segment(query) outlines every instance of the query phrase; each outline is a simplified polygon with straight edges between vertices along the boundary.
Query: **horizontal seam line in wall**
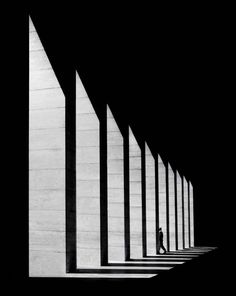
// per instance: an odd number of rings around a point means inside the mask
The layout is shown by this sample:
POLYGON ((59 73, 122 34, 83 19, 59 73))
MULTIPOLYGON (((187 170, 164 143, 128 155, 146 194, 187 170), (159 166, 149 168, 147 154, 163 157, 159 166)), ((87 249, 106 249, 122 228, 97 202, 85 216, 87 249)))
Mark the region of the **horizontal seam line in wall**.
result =
POLYGON ((29 168, 29 171, 34 171, 49 170, 65 170, 65 168, 35 168, 37 169, 33 168, 29 168))
POLYGON ((132 193, 130 194, 134 197, 141 197, 141 193, 132 193))
POLYGON ((122 147, 123 149, 123 144, 110 144, 109 143, 108 148, 111 147, 122 147))
MULTIPOLYGON (((86 232, 91 233, 96 233, 100 234, 100 231, 98 230, 91 230, 93 231, 89 230, 77 230, 77 233, 83 232, 81 233, 88 233, 86 232)), ((99 236, 100 236, 100 235, 99 234, 99 236)))
POLYGON ((53 73, 54 71, 52 67, 48 68, 50 69, 45 69, 35 70, 32 72, 38 72, 51 70, 53 73))
POLYGON ((64 254, 66 252, 64 250, 62 251, 46 250, 48 249, 43 250, 41 249, 30 249, 29 247, 30 252, 40 252, 38 251, 43 252, 58 253, 64 254))
POLYGON ((65 230, 60 230, 48 229, 44 230, 46 229, 39 229, 35 228, 37 229, 29 229, 29 231, 35 231, 46 232, 50 231, 54 232, 65 233, 65 230))
MULTIPOLYGON (((111 201, 107 201, 112 204, 116 204, 119 205, 124 203, 119 201, 118 202, 112 201, 111 201)), ((109 197, 108 196, 108 198, 109 198, 109 197)))
POLYGON ((65 109, 65 106, 59 106, 61 107, 56 107, 42 108, 31 108, 30 111, 32 112, 46 110, 54 110, 61 109, 65 109))
POLYGON ((93 112, 78 113, 76 113, 76 116, 91 115, 93 115, 97 120, 97 116, 95 112, 96 111, 91 111, 93 112))
POLYGON ((80 179, 82 180, 78 179, 76 180, 79 181, 83 181, 84 183, 84 181, 88 182, 93 181, 91 182, 96 182, 94 181, 98 182, 101 180, 99 179, 80 179))
POLYGON ((57 127, 52 127, 38 128, 30 128, 29 131, 34 130, 48 130, 61 129, 65 129, 65 126, 61 126, 57 127))
MULTIPOLYGON (((77 209, 79 214, 83 216, 85 215, 88 216, 100 216, 100 210, 98 213, 94 213, 84 212, 85 211, 80 212, 80 208, 78 205, 77 209)), ((82 208, 81 210, 83 210, 82 208)))
POLYGON ((81 230, 77 229, 76 233, 78 234, 82 232, 83 233, 100 233, 100 230, 98 229, 93 231, 87 230, 81 230))
POLYGON ((113 160, 121 160, 122 162, 123 158, 114 158, 108 157, 107 159, 108 161, 113 160))
MULTIPOLYGON (((108 218, 112 218, 121 219, 123 220, 124 219, 124 215, 121 214, 121 216, 108 215, 108 218)), ((124 227, 124 222, 123 225, 124 227)), ((115 230, 114 229, 114 231, 115 231, 115 230)))
POLYGON ((60 210, 55 209, 57 210, 49 209, 39 208, 35 207, 37 208, 29 207, 29 209, 32 213, 32 211, 36 212, 40 212, 47 211, 45 212, 49 211, 47 212, 52 211, 58 212, 65 211, 64 209, 58 209, 60 210))
POLYGON ((79 198, 94 198, 98 199, 100 197, 98 196, 76 196, 79 198))
POLYGON ((108 242, 108 248, 112 247, 113 248, 117 248, 121 249, 122 247, 122 252, 124 253, 125 252, 124 249, 124 244, 125 244, 124 240, 121 239, 118 243, 117 241, 117 244, 113 243, 112 244, 108 242))
POLYGON ((39 212, 44 212, 42 211, 49 212, 49 211, 52 212, 63 212, 66 210, 62 209, 56 209, 58 210, 50 209, 35 209, 29 208, 32 210, 30 211, 39 212))
MULTIPOLYGON (((36 72, 44 70, 50 70, 53 68, 50 66, 45 68, 44 68, 30 69, 30 73, 36 72)), ((30 66, 30 68, 31 68, 31 67, 30 66)))
POLYGON ((60 86, 56 86, 54 87, 50 87, 44 88, 46 87, 42 88, 39 88, 29 89, 30 92, 35 91, 52 90, 50 89, 61 89, 61 87, 60 86))
MULTIPOLYGON (((88 196, 83 196, 83 198, 90 198, 89 194, 88 196)), ((100 198, 100 196, 95 197, 94 195, 93 198, 100 198)), ((80 196, 78 196, 79 194, 78 192, 77 197, 80 198, 80 196)))
POLYGON ((76 181, 99 181, 100 183, 100 178, 94 178, 84 179, 76 178, 76 181))
POLYGON ((97 145, 81 145, 77 144, 76 147, 77 151, 78 149, 79 151, 80 147, 84 149, 85 148, 89 147, 90 148, 97 148, 101 146, 97 145))
POLYGON ((39 51, 45 52, 46 53, 43 47, 44 46, 37 45, 39 46, 33 46, 33 42, 31 45, 30 43, 29 54, 32 53, 39 51), (35 49, 32 48, 35 47, 35 49))
POLYGON ((120 189, 124 190, 124 187, 109 187, 109 189, 120 189))
POLYGON ((44 51, 45 52, 44 48, 42 47, 43 48, 35 49, 31 49, 29 50, 30 54, 32 52, 37 52, 44 51))
MULTIPOLYGON (((89 249, 96 250, 100 250, 100 246, 96 248, 97 247, 88 247, 82 246, 78 246, 76 247, 77 251, 79 249, 89 249)), ((77 244, 81 244, 83 243, 77 242, 77 244)), ((79 257, 79 254, 78 255, 79 257)))
POLYGON ((82 131, 89 131, 87 132, 92 131, 99 131, 100 133, 100 128, 95 128, 87 129, 83 129, 77 128, 76 130, 76 134, 77 134, 82 131))
MULTIPOLYGON (((41 190, 51 190, 50 188, 41 188, 41 189, 34 189, 35 191, 41 191, 41 190)), ((57 186, 56 188, 58 188, 58 190, 60 190, 63 191, 64 190, 65 191, 65 187, 59 188, 57 186)), ((33 189, 29 188, 30 191, 33 189)), ((52 190, 53 190, 53 189, 52 190)))
POLYGON ((35 149, 29 149, 29 152, 40 151, 65 151, 65 149, 63 148, 39 148, 41 149, 37 148, 35 149))
POLYGON ((63 191, 63 193, 65 189, 64 188, 62 189, 54 189, 48 188, 50 189, 29 189, 29 191, 63 191))
POLYGON ((124 174, 123 173, 123 172, 119 173, 108 173, 109 176, 122 176, 122 178, 124 174))
POLYGON ((79 162, 76 161, 76 164, 99 164, 99 162, 81 162, 77 161, 79 162))
MULTIPOLYGON (((61 90, 61 87, 59 86, 55 87, 45 88, 35 89, 31 89, 29 90, 29 94, 32 92, 37 92, 46 90, 50 89, 57 90, 61 90)), ((62 93, 63 95, 63 92, 62 93)))

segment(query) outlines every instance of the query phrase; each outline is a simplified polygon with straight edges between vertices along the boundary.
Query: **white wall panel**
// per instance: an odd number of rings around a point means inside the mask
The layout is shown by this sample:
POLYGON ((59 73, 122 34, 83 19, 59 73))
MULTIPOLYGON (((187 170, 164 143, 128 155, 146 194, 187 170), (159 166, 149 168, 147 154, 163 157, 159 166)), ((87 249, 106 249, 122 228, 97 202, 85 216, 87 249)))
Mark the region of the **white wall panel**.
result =
POLYGON ((108 182, 108 261, 125 261, 124 231, 124 164, 124 156, 123 137, 109 107, 107 105, 107 148, 108 158, 107 162, 108 182), (112 193, 113 188, 116 190, 116 194, 115 199, 112 193))
POLYGON ((182 194, 182 181, 181 177, 177 171, 177 178, 176 176, 177 186, 177 214, 178 232, 178 249, 183 249, 183 211, 182 194))
POLYGON ((29 85, 29 192, 29 275, 42 277, 61 276, 66 276, 65 257, 65 99, 64 95, 39 38, 30 18, 29 55, 30 76, 29 85))
POLYGON ((156 202, 155 181, 155 161, 151 152, 147 144, 145 144, 145 156, 146 178, 146 221, 147 243, 147 255, 156 255, 156 202))
POLYGON ((169 236, 170 242, 169 240, 170 246, 169 244, 170 251, 172 251, 176 250, 176 239, 175 220, 175 184, 174 173, 170 165, 168 165, 168 173, 169 191, 169 236))
POLYGON ((189 248, 189 214, 188 197, 188 184, 186 179, 184 178, 183 177, 184 183, 184 236, 185 248, 189 248))
POLYGON ((77 242, 77 268, 84 268, 86 267, 95 268, 100 266, 101 257, 100 242, 100 159, 99 136, 99 120, 88 96, 84 88, 78 73, 76 73, 76 208, 77 242))
POLYGON ((129 129, 129 157, 130 179, 130 257, 134 259, 137 258, 141 258, 143 254, 142 249, 142 199, 141 176, 141 150, 133 133, 131 129, 129 129))
POLYGON ((158 154, 158 172, 159 192, 159 227, 161 227, 163 232, 164 238, 163 242, 166 249, 167 247, 167 214, 166 203, 167 199, 166 192, 166 168, 160 156, 158 154))
POLYGON ((193 187, 191 183, 189 184, 190 186, 190 230, 191 234, 190 235, 191 239, 190 244, 191 247, 194 247, 194 215, 193 198, 193 187))

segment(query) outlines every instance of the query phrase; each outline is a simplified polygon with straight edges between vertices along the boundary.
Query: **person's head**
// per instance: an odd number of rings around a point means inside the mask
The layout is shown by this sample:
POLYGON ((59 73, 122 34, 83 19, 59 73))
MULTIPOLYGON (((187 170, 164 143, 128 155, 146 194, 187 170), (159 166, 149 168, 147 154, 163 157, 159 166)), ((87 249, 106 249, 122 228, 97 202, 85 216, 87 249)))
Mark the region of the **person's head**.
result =
POLYGON ((162 231, 162 228, 160 226, 159 231, 162 231))

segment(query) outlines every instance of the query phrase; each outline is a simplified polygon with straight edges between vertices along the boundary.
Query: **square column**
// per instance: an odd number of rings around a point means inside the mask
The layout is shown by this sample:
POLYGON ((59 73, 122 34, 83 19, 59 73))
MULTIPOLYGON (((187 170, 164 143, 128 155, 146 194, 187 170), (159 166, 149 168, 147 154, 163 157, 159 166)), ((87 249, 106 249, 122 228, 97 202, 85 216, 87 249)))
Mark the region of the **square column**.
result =
POLYGON ((100 230, 100 143, 99 139, 100 133, 100 124, 98 118, 79 77, 78 73, 76 73, 76 203, 77 253, 77 268, 94 267, 92 268, 99 267, 101 263, 100 230))
POLYGON ((107 154, 108 156, 107 161, 108 183, 108 262, 115 261, 119 261, 123 262, 125 260, 124 231, 124 144, 123 137, 109 107, 107 105, 107 154))
POLYGON ((29 19, 29 128, 29 277, 66 276, 66 257, 65 240, 66 236, 65 215, 65 121, 65 96, 58 81, 42 44, 31 19, 29 19))
POLYGON ((178 172, 176 172, 177 192, 177 218, 178 228, 177 226, 178 232, 178 249, 181 250, 183 249, 183 210, 182 193, 182 181, 181 177, 178 172))
POLYGON ((190 242, 190 247, 194 247, 194 206, 193 201, 194 203, 193 198, 193 187, 191 183, 192 182, 189 182, 189 186, 190 192, 189 190, 190 195, 189 200, 190 198, 190 239, 191 237, 190 242))
POLYGON ((169 246, 169 250, 172 251, 176 250, 176 227, 175 222, 176 224, 175 213, 175 206, 176 208, 175 199, 175 180, 174 173, 170 165, 168 165, 168 173, 169 191, 169 240, 170 238, 169 246))
POLYGON ((167 201, 166 182, 166 168, 160 156, 158 154, 158 178, 159 190, 158 194, 159 198, 159 227, 161 227, 163 232, 164 237, 163 242, 166 249, 167 249, 167 201))
POLYGON ((189 248, 189 206, 188 189, 188 185, 187 181, 184 176, 183 179, 183 189, 184 207, 184 246, 185 248, 189 248))
POLYGON ((141 172, 141 150, 133 133, 129 127, 129 161, 130 183, 130 258, 134 259, 138 258, 142 258, 143 253, 142 246, 143 245, 142 238, 142 195, 141 172))
POLYGON ((146 228, 147 250, 147 255, 156 255, 156 202, 156 198, 155 177, 155 161, 149 148, 147 144, 145 142, 145 154, 146 186, 146 228))

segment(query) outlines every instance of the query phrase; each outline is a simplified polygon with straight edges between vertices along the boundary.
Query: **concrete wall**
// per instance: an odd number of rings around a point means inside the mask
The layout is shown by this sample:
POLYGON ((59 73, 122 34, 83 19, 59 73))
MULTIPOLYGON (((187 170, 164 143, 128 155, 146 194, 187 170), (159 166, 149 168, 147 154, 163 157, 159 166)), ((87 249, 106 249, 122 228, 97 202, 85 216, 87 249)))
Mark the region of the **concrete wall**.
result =
POLYGON ((177 217, 178 229, 178 249, 183 249, 183 214, 182 197, 182 181, 181 177, 178 172, 176 172, 177 176, 176 175, 177 189, 177 217))
POLYGON ((29 94, 29 276, 64 276, 66 269, 65 265, 66 261, 65 252, 65 97, 54 73, 38 35, 30 19, 29 58, 30 69, 29 94))
POLYGON ((77 231, 77 268, 84 267, 100 267, 100 181, 100 165, 99 132, 99 121, 97 116, 79 77, 78 73, 76 73, 76 205, 77 217, 76 221, 77 231))
POLYGON ((115 120, 109 107, 107 105, 107 151, 108 157, 107 161, 108 179, 108 261, 125 261, 124 231, 124 154, 123 137, 117 125, 115 120))
POLYGON ((193 198, 193 187, 191 183, 191 182, 189 183, 190 189, 190 239, 191 237, 190 246, 193 247, 194 245, 194 215, 193 198))
POLYGON ((174 173, 170 165, 168 165, 168 173, 169 191, 169 233, 170 243, 169 247, 170 251, 176 250, 176 242, 175 215, 175 206, 176 208, 175 199, 175 182, 174 173))
POLYGON ((135 259, 136 258, 142 258, 142 209, 141 174, 141 150, 137 142, 131 129, 129 129, 129 157, 130 179, 130 257, 135 259))
POLYGON ((164 245, 167 249, 167 220, 166 201, 167 200, 166 193, 166 168, 160 156, 158 154, 158 172, 159 192, 159 227, 161 227, 163 232, 164 238, 164 245))
POLYGON ((155 161, 149 148, 147 144, 145 142, 145 152, 146 182, 146 217, 147 249, 147 255, 156 255, 156 202, 155 181, 155 161))
MULTIPOLYGON (((30 65, 29 122, 29 276, 66 276, 65 233, 65 97, 34 27, 30 19, 29 61, 30 65)), ((101 257, 100 240, 100 125, 98 118, 78 75, 76 73, 76 187, 77 267, 99 267, 101 257)), ((108 176, 108 257, 110 261, 124 261, 124 195, 123 138, 111 112, 108 107, 107 114, 107 141, 108 156, 107 160, 108 176)), ((130 200, 130 238, 131 258, 141 258, 143 253, 142 246, 142 197, 141 174, 141 150, 130 128, 129 131, 130 200)), ((147 255, 155 255, 156 248, 155 235, 155 163, 149 147, 145 144, 146 181, 146 209, 147 255)), ((188 182, 184 179, 183 185, 184 205, 185 247, 194 246, 193 203, 193 189, 190 183, 190 197, 188 197, 188 182), (190 243, 189 240, 189 216, 190 218, 190 243)), ((163 228, 165 246, 167 246, 166 203, 166 167, 158 155, 159 209, 159 225, 163 228)), ((169 212, 170 250, 175 250, 175 221, 174 174, 169 165, 169 212)), ((183 248, 182 218, 183 214, 181 187, 181 178, 177 173, 177 201, 178 243, 179 249, 183 248)))
POLYGON ((186 179, 184 178, 183 177, 184 183, 184 202, 184 228, 185 248, 189 248, 189 215, 188 198, 188 184, 186 179))

